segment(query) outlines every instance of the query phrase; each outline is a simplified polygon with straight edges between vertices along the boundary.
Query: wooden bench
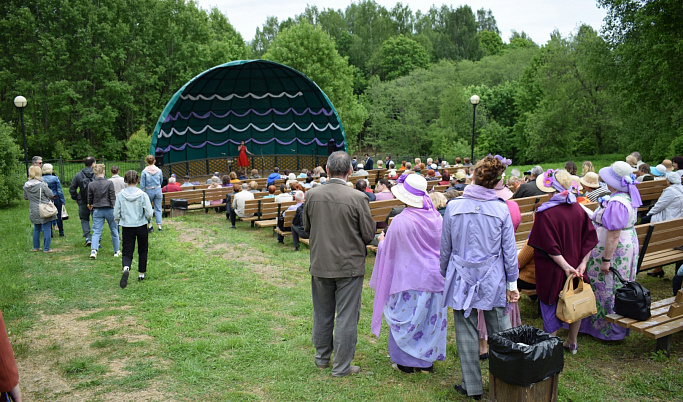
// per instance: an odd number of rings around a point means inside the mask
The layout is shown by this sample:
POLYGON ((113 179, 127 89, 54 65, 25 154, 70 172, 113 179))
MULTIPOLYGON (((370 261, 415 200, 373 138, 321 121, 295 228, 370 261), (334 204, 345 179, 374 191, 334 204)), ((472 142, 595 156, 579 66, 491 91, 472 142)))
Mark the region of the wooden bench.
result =
POLYGON ((171 211, 171 199, 183 199, 187 201, 187 211, 198 210, 203 209, 204 195, 204 190, 185 190, 181 191, 168 193, 162 193, 162 211, 167 212, 171 211))
POLYGON ((275 228, 277 225, 277 217, 290 206, 297 203, 294 201, 289 201, 278 203, 272 202, 273 197, 268 199, 264 199, 264 201, 271 200, 271 202, 262 202, 259 214, 259 219, 255 223, 256 226, 260 228, 267 227, 271 227, 275 228))
POLYGON ((675 249, 675 247, 683 246, 683 235, 680 230, 683 224, 683 218, 670 220, 647 224, 637 225, 635 228, 638 236, 640 247, 640 251, 638 263, 638 272, 652 269, 658 267, 683 261, 683 251, 675 249))
POLYGON ((204 205, 205 213, 208 213, 209 208, 218 208, 226 206, 225 202, 226 195, 233 192, 232 187, 220 187, 222 188, 211 189, 207 189, 203 190, 204 198, 204 205), (222 201, 218 204, 210 204, 211 201, 218 201, 218 200, 222 201))
POLYGON ((653 180, 651 181, 643 182, 637 186, 642 200, 644 205, 638 208, 638 212, 646 212, 654 205, 661 195, 663 191, 667 186, 667 180, 653 180))
MULTIPOLYGON (((283 222, 282 227, 285 228, 291 228, 292 222, 294 217, 296 213, 296 210, 292 210, 290 211, 285 211, 283 217, 283 222)), ((275 226, 274 231, 274 233, 278 234, 285 237, 287 236, 291 236, 291 231, 285 231, 280 229, 279 227, 275 226)))
POLYGON ((604 316, 608 322, 642 333, 646 336, 656 340, 656 344, 655 351, 663 350, 667 357, 670 356, 671 348, 673 343, 672 338, 672 334, 679 332, 683 330, 683 315, 680 315, 680 307, 683 302, 683 290, 679 290, 677 296, 651 303, 651 316, 648 320, 640 321, 625 317, 615 313, 604 316))
POLYGON ((529 212, 534 210, 534 206, 538 203, 548 201, 550 197, 547 193, 546 195, 535 196, 513 199, 511 200, 518 204, 521 213, 529 212))
POLYGON ((251 199, 245 201, 245 206, 244 211, 245 217, 239 217, 240 221, 250 222, 252 227, 254 226, 254 222, 259 219, 259 213, 262 200, 260 199, 251 199))

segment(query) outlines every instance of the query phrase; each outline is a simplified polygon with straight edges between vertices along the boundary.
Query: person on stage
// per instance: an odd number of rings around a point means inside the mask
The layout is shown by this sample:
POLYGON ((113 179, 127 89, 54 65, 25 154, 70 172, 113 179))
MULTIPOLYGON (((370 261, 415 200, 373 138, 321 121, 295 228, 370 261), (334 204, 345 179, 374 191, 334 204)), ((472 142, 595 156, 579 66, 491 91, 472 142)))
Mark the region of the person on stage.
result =
POLYGON ((247 156, 247 154, 252 155, 253 157, 254 154, 247 150, 247 148, 244 141, 241 141, 241 143, 238 147, 239 156, 238 157, 238 167, 246 169, 249 165, 249 160, 247 156))

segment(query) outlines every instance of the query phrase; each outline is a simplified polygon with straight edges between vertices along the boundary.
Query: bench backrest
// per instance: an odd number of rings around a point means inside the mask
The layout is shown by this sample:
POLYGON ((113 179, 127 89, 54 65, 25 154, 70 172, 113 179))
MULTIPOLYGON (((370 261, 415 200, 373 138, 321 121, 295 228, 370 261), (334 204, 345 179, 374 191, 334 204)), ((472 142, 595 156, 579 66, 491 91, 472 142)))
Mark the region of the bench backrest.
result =
POLYGON ((188 205, 195 203, 199 203, 203 201, 203 190, 183 190, 178 192, 162 193, 162 208, 170 208, 170 199, 183 199, 188 200, 188 205))
POLYGON ((641 225, 636 226, 636 230, 641 248, 645 247, 645 253, 653 252, 670 249, 683 245, 683 232, 680 231, 683 226, 683 218, 676 219, 641 225), (647 234, 650 233, 649 240, 647 234), (650 232, 650 227, 653 230, 650 232))
POLYGON ((284 212, 283 221, 282 227, 287 228, 287 227, 291 227, 293 219, 296 213, 296 210, 292 210, 290 211, 286 211, 284 212))
POLYGON ((393 208, 404 205, 404 203, 397 199, 393 199, 389 200, 375 201, 369 203, 370 207, 370 211, 374 221, 377 222, 384 222, 386 218, 389 214, 393 208))

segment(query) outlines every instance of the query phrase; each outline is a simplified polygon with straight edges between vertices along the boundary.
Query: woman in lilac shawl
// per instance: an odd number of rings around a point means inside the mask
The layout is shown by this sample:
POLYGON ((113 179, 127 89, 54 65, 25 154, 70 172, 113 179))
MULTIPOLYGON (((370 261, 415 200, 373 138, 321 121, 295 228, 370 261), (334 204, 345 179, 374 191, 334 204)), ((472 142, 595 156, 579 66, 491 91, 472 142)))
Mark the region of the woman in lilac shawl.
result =
POLYGON ((397 198, 409 206, 394 218, 385 238, 381 235, 370 286, 376 290, 373 307, 372 332, 379 337, 383 314, 389 328, 388 347, 394 368, 410 374, 416 371, 432 372, 434 360, 445 360, 447 327, 447 313, 443 300, 444 279, 439 271, 439 252, 442 224, 441 215, 435 210, 427 193, 427 181, 417 174, 403 175, 391 190, 397 198))

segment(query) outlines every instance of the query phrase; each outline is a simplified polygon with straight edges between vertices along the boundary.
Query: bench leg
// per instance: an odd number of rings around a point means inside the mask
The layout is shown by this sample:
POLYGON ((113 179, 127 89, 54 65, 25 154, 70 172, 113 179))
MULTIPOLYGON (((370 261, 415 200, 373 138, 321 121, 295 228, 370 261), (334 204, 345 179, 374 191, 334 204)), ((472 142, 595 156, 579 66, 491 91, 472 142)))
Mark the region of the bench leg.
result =
POLYGON ((664 350, 666 354, 667 358, 668 356, 669 358, 673 342, 671 334, 663 337, 656 340, 656 347, 655 351, 657 351, 664 350))

